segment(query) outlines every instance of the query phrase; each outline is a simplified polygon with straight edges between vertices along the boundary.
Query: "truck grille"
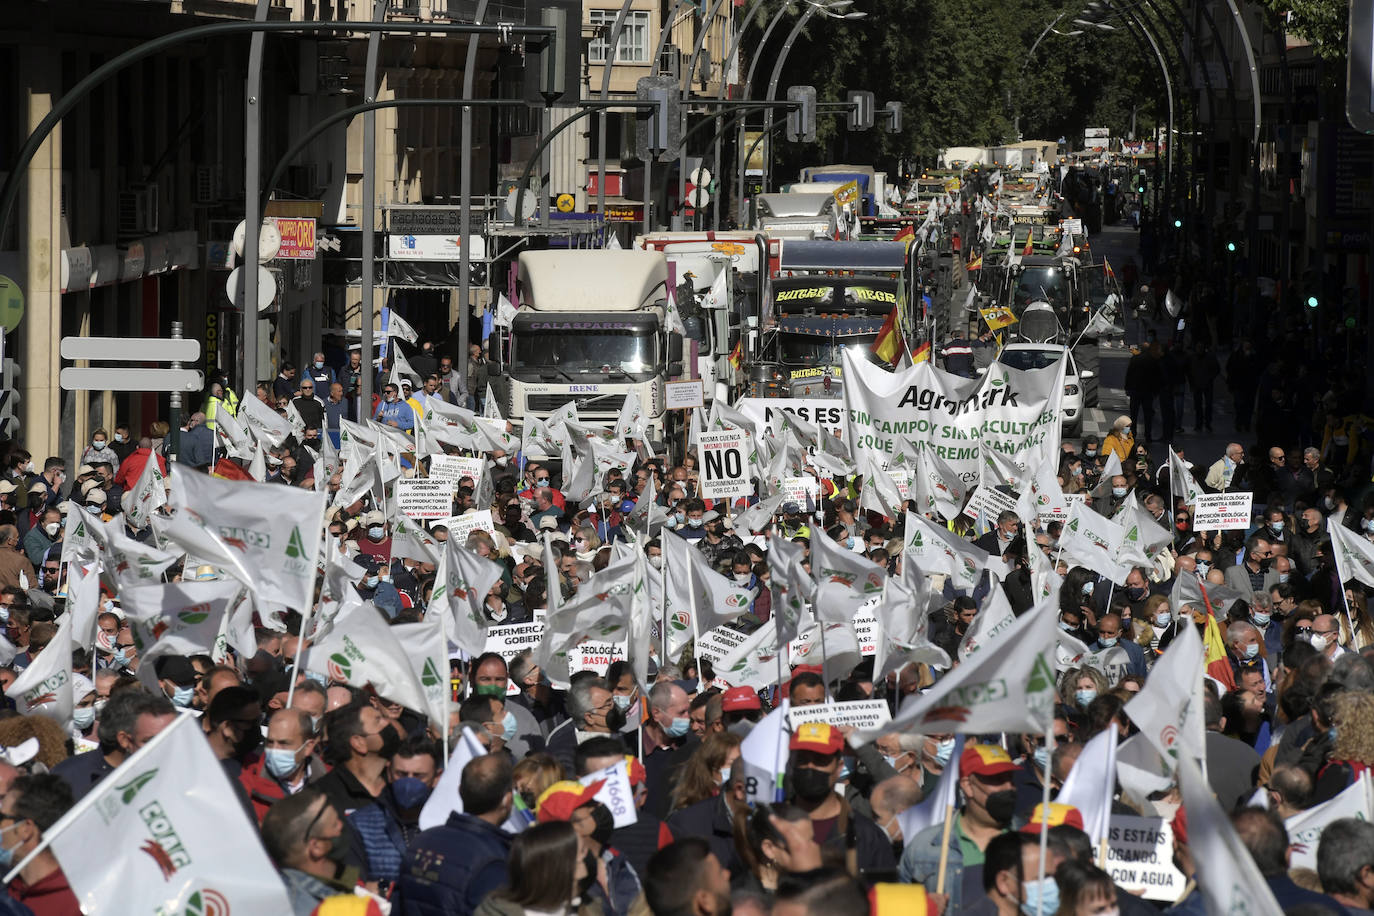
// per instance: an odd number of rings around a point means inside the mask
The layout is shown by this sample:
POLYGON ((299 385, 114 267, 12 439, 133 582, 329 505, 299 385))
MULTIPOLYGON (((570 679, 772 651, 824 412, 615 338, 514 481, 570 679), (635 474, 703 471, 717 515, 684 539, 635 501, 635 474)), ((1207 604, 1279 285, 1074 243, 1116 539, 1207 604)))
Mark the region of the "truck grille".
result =
POLYGON ((575 402, 597 398, 586 407, 587 412, 600 414, 613 413, 618 414, 623 406, 625 398, 624 394, 602 396, 592 395, 579 397, 560 393, 526 394, 526 407, 528 412, 536 414, 546 414, 559 410, 571 401, 575 402))

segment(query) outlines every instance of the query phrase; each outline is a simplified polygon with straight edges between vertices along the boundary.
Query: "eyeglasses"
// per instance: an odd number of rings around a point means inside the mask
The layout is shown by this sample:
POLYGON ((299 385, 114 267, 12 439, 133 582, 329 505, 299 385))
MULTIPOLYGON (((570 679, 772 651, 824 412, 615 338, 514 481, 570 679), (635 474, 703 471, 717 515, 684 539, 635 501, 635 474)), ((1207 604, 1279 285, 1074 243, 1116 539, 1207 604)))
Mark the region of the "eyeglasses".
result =
POLYGON ((1298 632, 1306 632, 1311 633, 1314 629, 1310 626, 1296 626, 1295 629, 1298 632))

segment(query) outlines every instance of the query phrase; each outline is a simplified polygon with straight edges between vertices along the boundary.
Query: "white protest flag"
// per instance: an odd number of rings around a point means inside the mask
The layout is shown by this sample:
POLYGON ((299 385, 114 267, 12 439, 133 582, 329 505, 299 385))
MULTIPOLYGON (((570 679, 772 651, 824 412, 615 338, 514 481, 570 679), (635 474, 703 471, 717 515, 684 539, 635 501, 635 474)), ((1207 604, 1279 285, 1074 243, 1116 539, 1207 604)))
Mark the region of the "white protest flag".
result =
POLYGON ((1353 579, 1367 585, 1374 585, 1374 543, 1367 538, 1345 527, 1340 520, 1330 517, 1327 521, 1327 530, 1330 537, 1339 578, 1343 583, 1353 579))
POLYGON ((177 468, 172 471, 173 505, 190 509, 202 519, 214 519, 223 542, 240 550, 252 575, 252 585, 259 601, 278 602, 292 609, 306 609, 315 602, 314 587, 321 545, 326 494, 289 487, 223 480, 177 468))
POLYGON ((1054 466, 1047 462, 1042 462, 1033 469, 1027 480, 1027 485, 1022 488, 1016 509, 1026 531, 1039 527, 1038 520, 1041 514, 1056 514, 1064 511, 1067 501, 1056 476, 1054 466))
POLYGON ((1112 489, 1111 479, 1115 476, 1124 476, 1121 460, 1115 451, 1107 452, 1106 459, 1098 485, 1090 492, 1094 499, 1110 498, 1112 489))
POLYGON ((861 450, 858 458, 856 471, 863 477, 863 485, 860 495, 860 509, 871 509, 888 518, 895 520, 901 511, 903 501, 895 481, 887 471, 883 469, 875 453, 870 450, 861 450))
POLYGON ((960 763, 965 739, 963 735, 955 735, 955 744, 949 761, 944 767, 933 792, 919 803, 898 814, 897 818, 903 837, 908 843, 919 833, 934 824, 943 823, 956 804, 958 783, 960 779, 960 763))
POLYGON ((890 722, 876 729, 853 733, 850 737, 851 746, 858 747, 888 733, 915 731, 924 734, 956 733, 977 735, 1001 731, 1044 735, 1052 723, 1055 692, 1055 675, 1051 665, 1058 612, 1058 599, 1049 599, 1035 606, 982 648, 974 657, 954 669, 925 694, 908 700, 890 722))
POLYGON ((304 433, 307 426, 303 417, 296 406, 294 398, 287 403, 285 410, 286 419, 291 427, 293 435, 298 442, 304 440, 304 433))
POLYGON ((1283 912, 1267 882, 1214 797, 1209 784, 1196 763, 1184 757, 1178 761, 1179 783, 1187 816, 1188 845, 1196 861, 1201 864, 1195 875, 1209 914, 1243 914, 1247 916, 1280 916, 1283 912))
POLYGON ((497 307, 493 319, 494 325, 498 327, 510 327, 518 310, 504 293, 500 293, 498 300, 497 307))
POLYGON ((448 718, 450 687, 448 664, 449 649, 438 614, 427 614, 424 619, 416 622, 391 625, 390 630, 402 648, 413 669, 416 670, 428 704, 424 711, 431 721, 441 723, 448 718))
POLYGON ((580 586, 574 596, 555 608, 551 597, 543 635, 534 652, 534 660, 545 673, 553 686, 566 689, 570 675, 568 655, 573 648, 587 641, 616 642, 625 640, 630 630, 631 619, 635 609, 636 589, 645 587, 643 581, 636 581, 636 560, 632 557, 615 558, 601 571, 594 574, 580 586))
POLYGON ((98 567, 94 562, 87 568, 85 564, 77 562, 70 565, 67 584, 67 609, 72 620, 72 638, 74 646, 83 648, 92 645, 96 636, 97 622, 101 601, 98 567))
POLYGON ((179 559, 176 555, 162 550, 151 544, 136 540, 127 533, 123 514, 116 516, 104 526, 107 538, 103 568, 121 588, 136 584, 150 582, 160 582, 164 573, 179 559))
POLYGON ((1289 843, 1289 868, 1317 869, 1317 852, 1322 832, 1332 821, 1343 818, 1356 818, 1363 821, 1374 821, 1374 798, 1370 797, 1374 790, 1369 771, 1364 770, 1353 784, 1328 801, 1299 812, 1285 820, 1289 843))
POLYGON ((195 510, 187 507, 179 507, 170 518, 155 516, 153 522, 154 531, 163 542, 172 544, 192 555, 196 556, 251 587, 254 581, 246 566, 244 551, 230 545, 220 537, 217 529, 212 529, 195 510))
POLYGON ((499 420, 504 419, 500 406, 499 401, 495 394, 491 384, 488 382, 485 392, 483 403, 482 419, 495 419, 499 420))
POLYGON ((765 528, 773 519, 775 514, 779 511, 783 503, 787 501, 786 492, 781 492, 760 500, 756 503, 738 512, 734 518, 734 527, 736 531, 745 532, 758 532, 765 528))
POLYGON ((1121 788, 1123 799, 1139 810, 1150 810, 1144 807, 1148 799, 1156 793, 1167 790, 1174 782, 1169 775, 1161 775, 1170 769, 1164 765, 1163 759, 1142 734, 1137 733, 1119 744, 1116 750, 1116 778, 1121 788))
POLYGON ((102 520, 88 513, 84 507, 74 501, 65 518, 60 564, 66 566, 78 560, 87 561, 96 559, 102 552, 105 539, 102 520))
POLYGON ((444 824, 452 813, 464 813, 463 803, 459 792, 462 771, 471 760, 486 755, 487 751, 469 727, 464 727, 451 755, 439 780, 420 813, 419 828, 425 830, 444 824))
POLYGON ((1181 626, 1176 638, 1156 662, 1144 687, 1124 706, 1124 711, 1140 730, 1141 735, 1157 750, 1170 772, 1179 759, 1203 760, 1206 754, 1204 722, 1200 693, 1205 657, 1204 646, 1193 625, 1181 626))
POLYGON ((631 609, 629 646, 633 648, 630 660, 636 682, 644 689, 649 685, 648 671, 649 653, 647 649, 652 639, 654 616, 654 608, 648 583, 657 576, 649 576, 649 567, 644 551, 637 546, 627 546, 634 564, 634 592, 631 609), (644 647, 645 651, 639 651, 637 647, 644 647))
POLYGON ((141 529, 147 526, 152 515, 161 507, 167 504, 166 480, 156 456, 149 456, 129 496, 124 515, 132 528, 141 529))
POLYGON ((1060 536, 1060 547, 1065 554, 1076 562, 1111 581, 1123 580, 1130 570, 1131 564, 1122 564, 1117 558, 1117 551, 1126 536, 1124 527, 1083 504, 1074 503, 1060 536))
POLYGON ((255 440, 247 471, 254 481, 265 482, 267 475, 266 450, 262 442, 255 440))
POLYGON ((1000 587, 992 587, 984 604, 968 629, 958 648, 958 659, 963 662, 990 643, 1014 623, 1016 618, 1004 589, 1000 587))
POLYGON ((135 586, 121 590, 121 607, 132 622, 134 635, 150 644, 140 647, 140 679, 152 685, 157 679, 141 677, 146 673, 152 675, 154 667, 152 661, 159 655, 209 653, 215 649, 222 629, 228 642, 242 657, 251 658, 257 648, 250 614, 247 619, 231 620, 228 627, 223 626, 224 618, 235 609, 244 586, 236 580, 224 579, 135 586))
POLYGON ((745 772, 746 803, 754 804, 773 804, 783 799, 783 779, 789 755, 789 736, 787 728, 787 713, 791 703, 785 697, 777 708, 763 718, 753 727, 740 745, 740 758, 745 772))
POLYGON ((258 832, 192 716, 181 716, 101 781, 44 834, 65 873, 83 913, 174 913, 178 914, 289 913, 291 909, 283 883, 260 843, 258 832))
POLYGON ((221 444, 227 456, 233 458, 246 458, 250 456, 253 445, 253 439, 234 415, 223 409, 215 412, 215 440, 221 444))
MULTIPOLYGON (((397 391, 403 394, 402 386, 410 380, 419 380, 419 375, 411 366, 402 352, 397 348, 392 351, 392 367, 387 382, 396 387, 397 391)), ((419 388, 420 384, 411 384, 412 391, 419 388)))
POLYGON ((1026 475, 1026 468, 1012 456, 1005 454, 994 448, 982 448, 979 469, 979 485, 990 488, 1005 487, 1019 491, 1022 487, 1022 482, 1026 475))
POLYGON ((615 437, 618 443, 623 443, 627 439, 644 440, 648 438, 646 420, 637 388, 630 388, 620 410, 615 428, 615 437))
POLYGON ((564 472, 561 488, 566 500, 575 503, 580 503, 592 492, 596 479, 595 454, 589 441, 583 437, 569 433, 561 443, 561 455, 564 472))
MULTIPOLYGON (((669 332, 683 336, 687 336, 681 317, 677 296, 676 288, 672 283, 668 283, 666 291, 665 316, 665 326, 669 332)), ((620 249, 619 240, 613 234, 611 240, 606 247, 620 249)))
POLYGON ((1028 552, 1028 557, 1031 574, 1032 590, 1032 601, 1038 602, 1053 592, 1057 592, 1062 587, 1063 577, 1058 572, 1055 564, 1038 544, 1033 544, 1028 552))
POLYGON ((717 677, 736 687, 764 688, 777 683, 780 669, 778 656, 785 651, 786 644, 778 640, 776 617, 771 619, 757 629, 713 666, 717 677))
POLYGON ((274 447, 280 446, 292 434, 290 424, 271 407, 264 403, 253 394, 245 394, 240 405, 240 414, 245 424, 259 442, 265 442, 274 447))
POLYGON ((521 452, 528 456, 548 456, 560 453, 561 445, 559 440, 544 421, 534 417, 525 417, 523 421, 521 444, 521 452))
POLYGON ((418 335, 414 328, 393 309, 388 309, 387 336, 401 339, 412 345, 416 344, 418 340, 418 335))
POLYGON ((1191 472, 1181 457, 1171 446, 1169 452, 1169 461, 1170 477, 1173 495, 1184 500, 1186 505, 1194 505, 1197 498, 1202 492, 1191 472))
MULTIPOLYGON (((308 668, 341 683, 363 688, 370 683, 378 695, 417 712, 429 712, 429 700, 408 655, 382 614, 371 601, 364 602, 355 595, 348 598, 322 633, 318 631, 308 659, 308 668)), ((433 725, 442 729, 446 717, 442 716, 433 725)))
POLYGON ((874 678, 880 680, 910 663, 923 664, 944 670, 951 667, 951 660, 945 651, 928 640, 926 633, 931 604, 924 577, 917 570, 917 576, 922 580, 921 587, 913 591, 910 580, 903 571, 903 578, 889 578, 883 596, 875 610, 875 615, 879 624, 874 655, 874 678))
POLYGON ((4 693, 15 702, 20 715, 41 714, 59 723, 64 730, 70 730, 75 702, 73 694, 72 669, 72 615, 66 614, 60 619, 55 636, 20 673, 4 693))
POLYGON ((1107 836, 1116 784, 1118 733, 1117 724, 1113 721, 1109 728, 1097 734, 1083 748, 1055 800, 1077 807, 1083 817, 1084 827, 1096 848, 1107 836))
POLYGON ((1147 566, 1152 562, 1152 558, 1172 542, 1172 534, 1162 526, 1139 503, 1136 494, 1133 490, 1123 502, 1113 519, 1122 525, 1122 539, 1117 548, 1117 559, 1120 564, 1147 566))
POLYGON ((920 515, 908 511, 906 518, 904 552, 907 558, 914 559, 919 567, 928 575, 944 573, 950 577, 952 586, 959 589, 970 589, 978 585, 982 571, 988 564, 988 553, 955 535, 946 528, 920 515))
POLYGON ((430 600, 431 606, 442 608, 446 606, 451 614, 448 632, 450 639, 462 649, 474 656, 481 654, 485 649, 487 620, 484 610, 485 600, 491 587, 502 578, 502 567, 449 538, 445 543, 441 576, 436 574, 434 592, 430 600))
POLYGON ((780 644, 789 643, 797 637, 808 596, 814 593, 814 582, 802 566, 804 555, 803 548, 771 533, 768 538, 768 554, 770 562, 771 619, 776 622, 777 634, 780 644))
POLYGON ((694 635, 703 634, 734 619, 749 610, 753 597, 750 591, 739 587, 731 580, 712 569, 702 552, 680 536, 665 530, 660 538, 665 567, 665 613, 668 623, 668 655, 675 656, 694 635))
POLYGON ((917 448, 912 450, 914 461, 913 487, 922 512, 934 511, 947 518, 952 518, 960 513, 968 494, 967 487, 956 472, 932 450, 927 448, 917 448))
POLYGON ((443 546, 420 524, 401 511, 395 501, 388 503, 389 514, 388 518, 391 528, 391 558, 408 558, 437 566, 443 546))
POLYGON ((816 531, 810 541, 811 551, 812 577, 816 586, 813 602, 813 609, 818 619, 833 622, 851 622, 864 603, 881 595, 887 576, 887 570, 851 550, 844 548, 822 532, 816 531))

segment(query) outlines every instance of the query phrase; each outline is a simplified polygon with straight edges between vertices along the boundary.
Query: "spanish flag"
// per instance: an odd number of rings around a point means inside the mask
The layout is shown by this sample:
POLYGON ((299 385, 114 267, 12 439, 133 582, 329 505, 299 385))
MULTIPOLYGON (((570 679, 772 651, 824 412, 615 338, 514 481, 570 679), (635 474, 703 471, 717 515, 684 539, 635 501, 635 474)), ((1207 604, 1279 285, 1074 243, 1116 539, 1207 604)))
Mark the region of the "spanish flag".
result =
POLYGON ((1110 265, 1109 261, 1104 257, 1104 268, 1106 277, 1110 279, 1115 279, 1116 275, 1110 265))
POLYGON ((966 272, 976 271, 981 269, 982 263, 982 256, 978 255, 966 263, 965 268, 966 272))
POLYGON ((1028 234, 1026 243, 1021 253, 1024 256, 1031 256, 1034 252, 1033 230, 1032 232, 1028 234))
POLYGON ((912 364, 930 360, 931 352, 931 346, 928 341, 921 344, 912 355, 912 364))
POLYGON ((893 308, 888 314, 873 343, 873 352, 876 357, 891 366, 895 366, 900 359, 904 346, 901 336, 896 325, 897 309, 893 308))
POLYGON ((915 232, 914 227, 910 224, 905 224, 895 236, 893 240, 899 242, 911 240, 915 238, 915 232))
POLYGON ((735 346, 729 355, 728 359, 731 366, 736 369, 740 368, 742 360, 742 338, 735 346))

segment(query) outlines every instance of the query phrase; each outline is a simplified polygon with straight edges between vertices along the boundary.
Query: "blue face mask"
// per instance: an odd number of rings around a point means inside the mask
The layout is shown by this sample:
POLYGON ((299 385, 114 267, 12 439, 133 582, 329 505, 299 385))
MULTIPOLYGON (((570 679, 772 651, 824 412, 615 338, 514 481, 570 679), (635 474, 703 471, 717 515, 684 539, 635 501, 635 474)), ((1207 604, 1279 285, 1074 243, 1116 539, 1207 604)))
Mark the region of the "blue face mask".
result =
POLYGON ((1097 697, 1098 693, 1096 689, 1081 689, 1076 691, 1075 698, 1078 705, 1082 708, 1086 708, 1097 697))
POLYGON ((293 772, 297 766, 296 753, 301 749, 269 748, 264 751, 264 767, 274 778, 283 779, 293 772))
POLYGON ((380 581, 380 577, 376 575, 372 575, 365 577, 364 582, 365 587, 370 588, 376 588, 380 581))
POLYGON ((1112 487, 1112 495, 1117 498, 1124 498, 1127 494, 1128 490, 1124 487, 1112 487))
POLYGON ((1246 647, 1245 656, 1248 659, 1253 659, 1257 657, 1259 653, 1259 643, 1252 643, 1246 647))
POLYGON ((1271 529, 1275 532, 1282 532, 1285 527, 1285 521, 1281 519, 1270 523, 1271 529))
POLYGON ((1254 625, 1262 629, 1266 627, 1270 624, 1272 618, 1270 614, 1258 613, 1254 613, 1252 616, 1252 621, 1254 625))
POLYGON ((955 739, 951 738, 938 742, 935 757, 936 763, 942 767, 948 764, 952 757, 955 744, 955 739))
POLYGON ((187 708, 191 705, 194 694, 194 688, 191 686, 175 688, 171 698, 174 705, 180 708, 187 708))
POLYGON ((1081 590, 1084 595, 1088 595, 1092 594, 1094 590, 1094 586, 1091 580, 1083 583, 1081 590))
POLYGON ((1119 637, 1099 637, 1098 643, 1105 648, 1109 648, 1117 645, 1119 637))
POLYGON ((76 728, 83 732, 90 728, 95 720, 95 710, 92 706, 91 707, 77 708, 73 711, 73 723, 76 728))
POLYGON ((904 772, 907 767, 900 766, 899 763, 901 759, 901 756, 890 757, 883 754, 883 758, 886 763, 899 773, 904 772))
POLYGON ((687 522, 690 527, 699 528, 705 524, 704 517, 697 517, 695 518, 688 518, 687 522))
POLYGON ((421 780, 414 777, 403 777, 392 782, 391 787, 393 796, 401 809, 412 810, 423 807, 433 790, 421 780))
POLYGON ((1033 754, 1033 757, 1037 771, 1043 772, 1048 768, 1050 759, 1050 749, 1043 745, 1036 748, 1033 754))
POLYGON ((1028 916, 1033 916, 1057 913, 1059 906, 1059 890, 1054 878, 1047 875, 1043 880, 1028 881, 1023 884, 1025 900, 1020 904, 1021 911, 1028 916))
POLYGON ((381 540, 385 533, 385 528, 382 526, 370 526, 367 531, 368 537, 374 540, 381 540))
MULTIPOLYGON (((14 849, 3 845, 3 839, 0 839, 0 867, 8 870, 14 862, 15 857, 15 853, 14 849)), ((2 838, 9 831, 18 826, 18 822, 0 829, 0 838, 2 838)))
POLYGON ((508 742, 514 737, 518 727, 515 714, 511 711, 507 711, 504 716, 502 722, 503 733, 504 739, 508 742))
POLYGON ((690 731, 691 726, 691 722, 690 718, 682 717, 675 717, 672 722, 665 730, 670 737, 677 738, 684 736, 690 731))
POLYGON ((112 659, 114 666, 118 668, 126 668, 130 664, 131 660, 126 651, 123 647, 115 649, 117 651, 113 654, 112 659))

